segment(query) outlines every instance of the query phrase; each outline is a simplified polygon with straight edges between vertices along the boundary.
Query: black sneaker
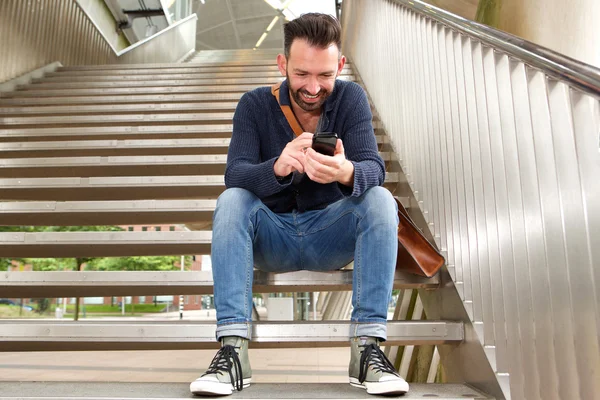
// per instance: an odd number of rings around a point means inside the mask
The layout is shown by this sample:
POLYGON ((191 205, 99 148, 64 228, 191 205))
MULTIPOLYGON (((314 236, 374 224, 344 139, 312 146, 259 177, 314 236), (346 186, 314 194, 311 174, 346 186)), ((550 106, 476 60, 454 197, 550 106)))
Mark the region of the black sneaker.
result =
POLYGON ((231 395, 234 389, 240 391, 250 385, 252 372, 248 356, 248 340, 240 337, 232 336, 222 338, 222 346, 213 359, 207 371, 200 377, 190 384, 190 391, 195 395, 231 395))
POLYGON ((397 372, 394 367, 381 350, 377 338, 369 337, 362 338, 358 337, 351 338, 351 358, 349 368, 349 381, 352 386, 359 387, 367 390, 367 394, 398 395, 407 393, 409 389, 409 385, 397 372))

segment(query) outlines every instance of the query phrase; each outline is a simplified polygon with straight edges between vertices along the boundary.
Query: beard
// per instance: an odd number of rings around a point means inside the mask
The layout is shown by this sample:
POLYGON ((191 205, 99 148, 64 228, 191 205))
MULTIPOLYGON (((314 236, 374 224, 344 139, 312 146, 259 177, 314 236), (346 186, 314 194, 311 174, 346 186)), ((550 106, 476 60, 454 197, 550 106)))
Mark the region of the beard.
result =
POLYGON ((293 90, 290 84, 290 80, 289 76, 286 70, 286 76, 290 90, 291 95, 293 99, 299 107, 305 111, 309 112, 317 110, 321 108, 328 97, 332 93, 322 88, 317 94, 319 97, 319 101, 312 103, 305 102, 301 95, 302 93, 310 95, 314 95, 303 89, 297 90, 293 90))

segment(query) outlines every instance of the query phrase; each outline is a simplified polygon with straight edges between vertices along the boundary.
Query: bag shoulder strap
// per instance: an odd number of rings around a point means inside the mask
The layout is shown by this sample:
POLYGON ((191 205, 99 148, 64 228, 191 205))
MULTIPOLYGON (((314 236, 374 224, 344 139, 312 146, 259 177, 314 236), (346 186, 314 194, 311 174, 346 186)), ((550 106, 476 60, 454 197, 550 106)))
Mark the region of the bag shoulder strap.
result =
POLYGON ((271 92, 275 97, 281 109, 285 116, 295 135, 298 136, 302 134, 303 130, 300 124, 296 118, 290 106, 280 104, 280 92, 281 81, 271 87, 271 92))

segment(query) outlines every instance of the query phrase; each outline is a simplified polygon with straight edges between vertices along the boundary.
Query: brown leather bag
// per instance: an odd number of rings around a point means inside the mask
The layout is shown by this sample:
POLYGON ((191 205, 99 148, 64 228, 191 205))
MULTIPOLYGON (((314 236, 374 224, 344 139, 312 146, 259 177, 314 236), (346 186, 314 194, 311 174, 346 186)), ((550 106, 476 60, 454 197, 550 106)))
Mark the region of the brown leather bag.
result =
MULTIPOLYGON (((398 205, 399 226, 398 227, 398 252, 396 264, 396 269, 423 276, 430 277, 436 274, 445 262, 444 258, 438 251, 422 234, 418 227, 414 224, 403 205, 395 198, 398 205)), ((304 132, 298 122, 290 106, 282 105, 279 98, 279 93, 281 82, 272 86, 271 92, 277 100, 287 120, 297 137, 304 132)))
POLYGON ((435 246, 430 243, 423 235, 421 231, 414 223, 406 210, 399 200, 395 197, 398 207, 398 215, 399 219, 398 232, 398 249, 396 265, 396 269, 427 277, 431 277, 436 274, 445 262, 445 259, 435 246))

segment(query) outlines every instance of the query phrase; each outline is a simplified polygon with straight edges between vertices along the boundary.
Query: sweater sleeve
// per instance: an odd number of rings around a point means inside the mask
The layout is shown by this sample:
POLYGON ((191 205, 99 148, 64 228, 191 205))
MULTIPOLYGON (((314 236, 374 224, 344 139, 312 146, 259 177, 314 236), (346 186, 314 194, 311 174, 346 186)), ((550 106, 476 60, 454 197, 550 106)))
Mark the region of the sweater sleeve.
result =
MULTIPOLYGON (((360 196, 366 191, 372 187, 382 185, 384 181, 385 173, 385 165, 379 154, 372 124, 372 115, 369 103, 365 93, 361 87, 357 85, 352 85, 349 95, 353 98, 352 102, 356 105, 348 113, 344 125, 344 136, 343 143, 347 159, 353 163, 354 167, 354 183, 352 189, 351 196, 356 197, 360 196)), ((349 192, 350 187, 344 191, 349 192)))
POLYGON ((278 181, 275 175, 273 167, 278 157, 262 161, 260 156, 261 148, 260 132, 254 111, 260 109, 260 105, 256 104, 250 93, 245 93, 240 100, 233 117, 233 131, 228 153, 225 174, 225 184, 227 188, 241 188, 251 191, 259 198, 263 198, 279 192, 291 184, 291 179, 278 181))

